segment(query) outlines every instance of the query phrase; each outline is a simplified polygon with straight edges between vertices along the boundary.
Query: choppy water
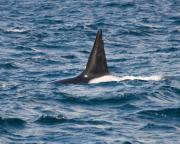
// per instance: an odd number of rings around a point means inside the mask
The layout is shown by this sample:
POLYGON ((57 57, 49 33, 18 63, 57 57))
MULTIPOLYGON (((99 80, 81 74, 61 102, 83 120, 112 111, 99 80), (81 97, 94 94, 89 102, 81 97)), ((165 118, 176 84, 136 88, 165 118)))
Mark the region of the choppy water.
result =
POLYGON ((78 143, 99 144, 155 144, 159 143, 168 144, 175 144, 180 143, 180 0, 154 0, 150 1, 144 0, 137 1, 133 0, 125 0, 121 1, 115 0, 88 1, 42 0, 38 1, 34 0, 0 0, 0 143, 5 144, 14 143, 18 144, 25 143, 44 143, 61 144, 78 143), (81 72, 85 65, 94 41, 97 29, 102 29, 104 33, 105 48, 107 56, 109 68, 112 74, 120 77, 127 76, 144 76, 163 75, 165 79, 158 81, 128 80, 118 82, 78 85, 56 85, 51 82, 67 77, 73 76, 81 72))

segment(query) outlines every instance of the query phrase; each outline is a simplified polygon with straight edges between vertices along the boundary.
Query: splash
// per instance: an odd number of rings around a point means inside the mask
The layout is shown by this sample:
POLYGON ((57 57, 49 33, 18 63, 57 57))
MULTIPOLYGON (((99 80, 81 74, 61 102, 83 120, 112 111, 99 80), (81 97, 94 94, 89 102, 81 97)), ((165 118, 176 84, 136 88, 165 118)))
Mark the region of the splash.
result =
POLYGON ((165 78, 161 75, 147 76, 126 76, 120 77, 109 75, 105 75, 107 76, 103 76, 98 78, 93 79, 88 83, 94 83, 107 82, 116 81, 116 82, 128 80, 136 80, 151 81, 160 81, 164 79, 165 78))

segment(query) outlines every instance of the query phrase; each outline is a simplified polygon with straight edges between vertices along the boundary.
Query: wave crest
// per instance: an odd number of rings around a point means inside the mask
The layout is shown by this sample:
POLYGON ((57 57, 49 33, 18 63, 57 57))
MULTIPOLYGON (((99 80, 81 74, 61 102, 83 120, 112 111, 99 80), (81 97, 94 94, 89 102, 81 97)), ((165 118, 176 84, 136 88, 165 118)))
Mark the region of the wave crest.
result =
POLYGON ((161 118, 168 119, 172 119, 170 120, 174 119, 178 119, 179 121, 180 117, 180 108, 166 108, 168 109, 153 110, 145 110, 138 113, 142 116, 161 118))
POLYGON ((4 118, 0 117, 0 125, 3 126, 16 127, 23 127, 26 123, 27 122, 19 118, 4 118))
POLYGON ((67 121, 67 117, 66 119, 63 115, 54 116, 42 115, 40 118, 35 121, 36 122, 42 124, 54 124, 63 123, 67 121))

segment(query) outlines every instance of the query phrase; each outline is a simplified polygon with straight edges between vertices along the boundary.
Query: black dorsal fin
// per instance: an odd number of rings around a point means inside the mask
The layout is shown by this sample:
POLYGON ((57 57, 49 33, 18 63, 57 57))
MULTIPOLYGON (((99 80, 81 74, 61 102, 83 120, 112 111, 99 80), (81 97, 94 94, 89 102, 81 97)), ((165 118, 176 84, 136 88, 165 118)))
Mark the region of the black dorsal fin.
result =
POLYGON ((92 51, 91 52, 85 69, 81 74, 76 77, 62 80, 58 81, 58 83, 67 84, 87 83, 91 80, 95 78, 96 78, 109 74, 107 64, 105 52, 104 47, 104 43, 102 37, 102 30, 98 30, 92 51))
POLYGON ((86 74, 91 77, 92 76, 100 76, 108 74, 108 70, 106 58, 104 47, 104 43, 102 37, 102 30, 98 30, 97 35, 96 33, 96 37, 93 48, 90 55, 87 63, 86 68, 83 73, 86 74))

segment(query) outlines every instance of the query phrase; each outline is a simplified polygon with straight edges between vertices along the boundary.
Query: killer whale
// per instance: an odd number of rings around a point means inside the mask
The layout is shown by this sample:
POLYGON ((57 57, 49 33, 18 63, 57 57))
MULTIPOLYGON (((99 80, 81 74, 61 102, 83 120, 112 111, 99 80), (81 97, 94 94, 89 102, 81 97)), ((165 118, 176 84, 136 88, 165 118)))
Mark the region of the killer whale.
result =
POLYGON ((106 58, 104 47, 103 37, 102 34, 102 30, 98 30, 94 44, 87 63, 85 68, 78 76, 71 78, 56 81, 57 83, 66 84, 76 84, 87 83, 91 83, 110 82, 115 81, 117 82, 127 80, 136 80, 155 81, 159 81, 164 79, 164 77, 160 75, 161 76, 156 75, 152 76, 127 76, 119 77, 111 75, 110 74, 108 70, 108 68, 106 58))
POLYGON ((89 83, 95 79, 98 78, 104 77, 108 78, 109 73, 107 64, 105 52, 104 48, 104 44, 103 39, 102 30, 98 30, 94 44, 92 50, 88 59, 88 61, 85 68, 82 73, 81 73, 77 76, 73 78, 63 79, 64 80, 59 80, 58 83, 65 84, 74 84, 85 83, 89 83))

